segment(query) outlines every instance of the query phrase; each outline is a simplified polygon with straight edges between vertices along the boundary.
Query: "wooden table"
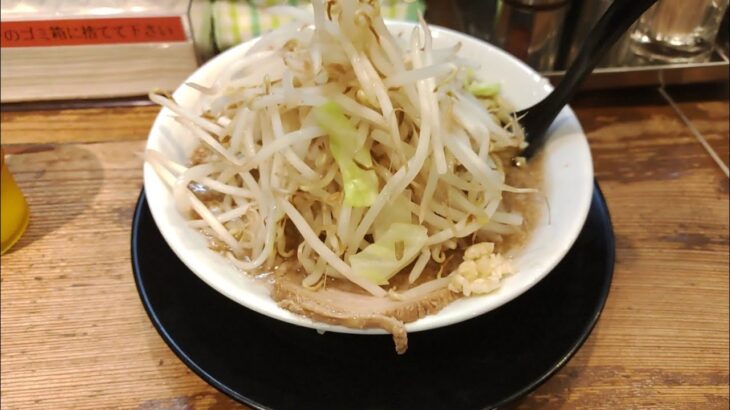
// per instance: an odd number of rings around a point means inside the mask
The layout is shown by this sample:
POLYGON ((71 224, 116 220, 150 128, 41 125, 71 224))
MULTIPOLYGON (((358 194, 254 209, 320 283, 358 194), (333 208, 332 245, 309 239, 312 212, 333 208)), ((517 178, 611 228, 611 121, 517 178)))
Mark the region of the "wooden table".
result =
MULTIPOLYGON (((33 218, 27 232, 13 250, 2 257, 1 340, 2 409, 50 408, 58 409, 140 408, 144 409, 233 408, 237 405, 193 374, 168 349, 150 323, 139 300, 132 277, 129 246, 132 211, 142 185, 142 154, 144 141, 157 107, 139 107, 13 112, 2 112, 2 143, 11 154, 7 161, 29 201, 33 218)), ((629 91, 592 92, 581 95, 573 105, 589 137, 595 160, 596 175, 606 196, 613 219, 617 243, 615 279, 603 315, 587 342, 560 372, 514 407, 523 409, 652 408, 722 409, 728 406, 728 178, 678 114, 654 88, 629 91)), ((678 106, 724 163, 728 165, 728 84, 669 89, 678 106)))

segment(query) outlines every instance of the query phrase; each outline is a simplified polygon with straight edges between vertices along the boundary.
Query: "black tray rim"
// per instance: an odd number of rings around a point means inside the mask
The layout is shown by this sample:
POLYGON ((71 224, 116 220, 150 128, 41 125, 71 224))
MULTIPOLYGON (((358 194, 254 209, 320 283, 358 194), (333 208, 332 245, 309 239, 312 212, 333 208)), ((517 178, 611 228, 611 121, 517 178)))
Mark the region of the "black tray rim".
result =
MULTIPOLYGON (((247 397, 228 387, 207 372, 182 350, 165 328, 151 305, 141 276, 142 269, 136 254, 139 230, 138 229, 143 208, 147 203, 144 187, 137 198, 132 222, 130 251, 135 285, 144 309, 157 332, 173 353, 191 370, 204 381, 237 402, 250 406, 256 409, 273 409, 247 397)), ((606 304, 612 283, 615 266, 615 237, 612 220, 605 197, 597 182, 594 181, 592 201, 598 204, 602 218, 605 218, 608 228, 605 237, 607 241, 608 255, 605 271, 607 285, 602 288, 599 299, 589 322, 583 331, 579 334, 571 348, 564 354, 562 358, 541 376, 495 405, 484 409, 502 408, 533 392, 564 367, 583 345, 594 329, 606 304)))

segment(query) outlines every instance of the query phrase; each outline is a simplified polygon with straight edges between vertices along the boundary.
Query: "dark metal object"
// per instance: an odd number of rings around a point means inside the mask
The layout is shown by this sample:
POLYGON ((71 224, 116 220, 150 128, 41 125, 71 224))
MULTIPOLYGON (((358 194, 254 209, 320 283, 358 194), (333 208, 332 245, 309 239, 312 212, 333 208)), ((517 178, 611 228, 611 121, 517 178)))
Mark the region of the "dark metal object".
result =
POLYGON ((562 109, 579 89, 583 82, 593 70, 605 53, 644 12, 658 0, 615 0, 590 32, 579 54, 569 68, 560 84, 544 99, 535 105, 517 113, 520 123, 523 127, 529 146, 523 151, 522 156, 529 158, 543 145, 547 130, 562 109))
MULTIPOLYGON (((673 64, 652 62, 646 61, 638 56, 632 56, 629 65, 613 67, 601 66, 596 67, 588 78, 583 83, 580 90, 613 89, 627 87, 673 85, 728 81, 730 77, 730 61, 725 52, 718 43, 715 50, 706 61, 694 63, 679 63, 673 64)), ((566 74, 565 70, 541 72, 547 78, 554 84, 559 84, 566 74)))
POLYGON ((565 18, 569 5, 569 0, 499 0, 495 1, 473 0, 459 0, 465 30, 509 52, 537 70, 554 70, 561 41, 565 18))

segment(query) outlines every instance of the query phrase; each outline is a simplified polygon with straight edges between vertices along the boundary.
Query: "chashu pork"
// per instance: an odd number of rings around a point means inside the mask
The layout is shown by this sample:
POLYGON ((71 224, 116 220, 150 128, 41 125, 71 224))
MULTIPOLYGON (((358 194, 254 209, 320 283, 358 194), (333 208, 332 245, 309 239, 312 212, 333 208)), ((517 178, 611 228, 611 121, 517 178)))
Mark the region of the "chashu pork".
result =
POLYGON ((287 276, 280 276, 273 282, 272 296, 282 308, 318 321, 359 329, 380 328, 392 334, 397 353, 402 354, 407 350, 407 334, 404 324, 438 312, 454 300, 461 296, 445 288, 429 293, 413 300, 401 301, 389 298, 381 298, 363 294, 358 294, 331 287, 314 291, 304 288, 301 284, 301 280, 287 276))

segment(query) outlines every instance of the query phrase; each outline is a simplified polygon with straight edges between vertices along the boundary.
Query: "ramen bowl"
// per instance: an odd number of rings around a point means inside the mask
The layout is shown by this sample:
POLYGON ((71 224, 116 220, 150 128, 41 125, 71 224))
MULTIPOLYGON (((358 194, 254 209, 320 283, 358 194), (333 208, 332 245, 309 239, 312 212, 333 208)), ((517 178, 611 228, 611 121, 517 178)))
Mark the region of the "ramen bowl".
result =
MULTIPOLYGON (((549 130, 550 137, 544 147, 542 191, 549 205, 523 245, 512 255, 515 273, 505 278, 498 290, 488 294, 462 298, 453 302, 437 313, 406 324, 406 331, 415 332, 451 325, 486 313, 516 298, 544 278, 566 254, 576 240, 587 217, 593 191, 593 167, 588 143, 577 118, 569 107, 565 107, 549 130)), ((353 329, 316 321, 281 308, 270 296, 268 286, 262 281, 240 271, 224 256, 208 248, 208 238, 187 224, 185 217, 178 212, 173 195, 149 164, 144 165, 144 186, 150 209, 157 226, 168 244, 184 264, 202 280, 220 293, 245 307, 275 319, 323 331, 369 334, 384 334, 382 329, 353 329)), ((461 43, 459 55, 480 63, 482 68, 475 72, 484 81, 500 83, 502 96, 518 109, 529 107, 549 94, 552 88, 547 80, 513 56, 485 42, 448 29, 431 26, 435 49, 461 43)), ((186 163, 199 141, 173 118, 173 112, 163 108, 151 128, 146 148, 157 150, 176 162, 186 163)), ((209 61, 190 76, 187 81, 210 86, 224 69, 242 56, 258 39, 254 39, 228 50, 209 61)), ((180 105, 196 110, 207 102, 200 91, 182 85, 173 95, 180 105)), ((389 29, 395 34, 411 33, 413 23, 388 22, 389 29)))

